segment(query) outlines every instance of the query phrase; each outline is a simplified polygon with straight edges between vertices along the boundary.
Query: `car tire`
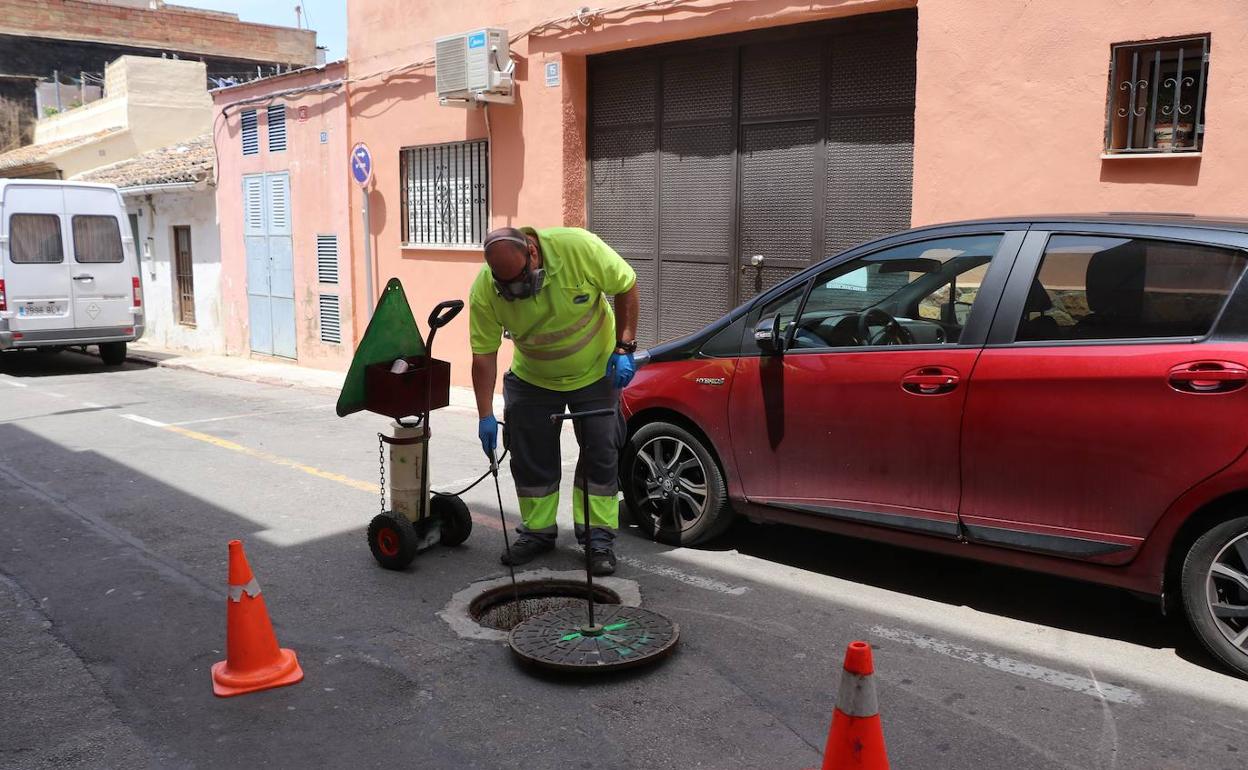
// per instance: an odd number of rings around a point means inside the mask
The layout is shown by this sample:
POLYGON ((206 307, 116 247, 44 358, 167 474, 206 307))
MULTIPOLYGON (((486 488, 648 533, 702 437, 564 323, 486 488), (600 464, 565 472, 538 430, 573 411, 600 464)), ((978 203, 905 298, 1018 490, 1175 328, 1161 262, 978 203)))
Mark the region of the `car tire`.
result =
POLYGON ((630 438, 625 448, 621 465, 621 484, 630 519, 648 536, 658 541, 674 545, 695 545, 709 541, 726 531, 733 519, 722 472, 704 441, 682 426, 666 422, 651 422, 638 429, 630 438), (674 525, 678 513, 681 526, 674 525))
POLYGON ((101 359, 106 366, 119 366, 125 363, 127 350, 127 342, 116 342, 100 343, 98 347, 101 359))
POLYGON ((1211 653, 1241 676, 1248 677, 1248 617, 1234 617, 1227 609, 1231 605, 1248 614, 1248 515, 1221 523, 1201 535, 1190 547, 1183 563, 1181 577, 1181 592, 1186 618, 1197 636, 1211 653), (1215 606, 1222 608, 1226 615, 1222 617, 1215 616, 1215 606), (1242 635, 1238 645, 1233 640, 1242 635))

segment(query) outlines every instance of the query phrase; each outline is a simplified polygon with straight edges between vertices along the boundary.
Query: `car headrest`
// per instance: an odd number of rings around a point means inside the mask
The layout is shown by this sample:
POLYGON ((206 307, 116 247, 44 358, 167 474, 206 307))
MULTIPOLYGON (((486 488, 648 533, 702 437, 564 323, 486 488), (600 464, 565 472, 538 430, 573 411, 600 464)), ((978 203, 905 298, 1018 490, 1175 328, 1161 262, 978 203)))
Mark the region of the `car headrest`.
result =
POLYGON ((1129 240, 1120 245, 1097 252, 1092 256, 1088 264, 1086 278, 1086 297, 1090 312, 1103 316, 1124 319, 1137 319, 1142 315, 1144 295, 1146 258, 1143 245, 1139 241, 1129 240))
POLYGON ((1025 302, 1024 309, 1024 313, 1044 313, 1053 308, 1052 302, 1046 290, 1040 282, 1038 278, 1032 280, 1033 281, 1028 295, 1025 302))

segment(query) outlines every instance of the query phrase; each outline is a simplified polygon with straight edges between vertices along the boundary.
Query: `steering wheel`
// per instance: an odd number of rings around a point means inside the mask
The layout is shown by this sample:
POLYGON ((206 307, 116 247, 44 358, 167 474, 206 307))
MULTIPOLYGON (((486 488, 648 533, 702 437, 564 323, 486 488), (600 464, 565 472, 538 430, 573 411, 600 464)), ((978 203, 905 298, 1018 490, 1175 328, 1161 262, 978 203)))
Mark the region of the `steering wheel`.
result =
POLYGON ((880 344, 893 345, 914 344, 913 335, 892 316, 887 312, 878 307, 872 307, 859 314, 857 325, 857 336, 863 346, 880 344), (871 326, 881 327, 880 331, 873 336, 870 331, 871 326))

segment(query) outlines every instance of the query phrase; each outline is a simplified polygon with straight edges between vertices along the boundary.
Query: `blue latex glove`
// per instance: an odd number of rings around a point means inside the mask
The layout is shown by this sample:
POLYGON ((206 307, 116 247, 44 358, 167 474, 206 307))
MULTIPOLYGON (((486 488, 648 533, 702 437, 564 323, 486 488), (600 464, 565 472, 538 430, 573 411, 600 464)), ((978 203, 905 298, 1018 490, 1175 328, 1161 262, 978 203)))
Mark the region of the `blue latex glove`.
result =
POLYGON ((487 456, 493 462, 495 458, 495 451, 497 447, 498 427, 498 420, 492 415, 480 419, 479 423, 478 434, 484 451, 487 456))
POLYGON ((633 354, 629 353, 613 353, 609 359, 606 370, 606 376, 612 378, 616 389, 623 389, 629 384, 635 375, 636 369, 633 354))

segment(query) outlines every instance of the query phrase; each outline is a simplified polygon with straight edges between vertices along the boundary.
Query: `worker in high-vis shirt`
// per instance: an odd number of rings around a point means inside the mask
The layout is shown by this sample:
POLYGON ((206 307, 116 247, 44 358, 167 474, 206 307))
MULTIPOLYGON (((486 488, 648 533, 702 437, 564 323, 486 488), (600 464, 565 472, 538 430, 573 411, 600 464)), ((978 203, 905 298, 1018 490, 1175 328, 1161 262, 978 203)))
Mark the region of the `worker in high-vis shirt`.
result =
POLYGON ((502 228, 489 233, 484 242, 485 263, 469 294, 473 384, 479 416, 479 437, 486 455, 495 457, 499 426, 492 407, 497 377, 497 353, 505 330, 514 345, 513 365, 503 378, 504 427, 523 524, 518 538, 502 556, 503 564, 521 565, 555 547, 561 474, 560 425, 550 421, 551 414, 612 408, 614 415, 585 418, 573 423, 581 453, 574 473, 573 520, 578 541, 590 550, 590 567, 597 576, 611 574, 615 568, 614 540, 618 522, 618 453, 624 439, 624 425, 619 409, 619 393, 633 377, 636 328, 639 304, 634 271, 614 250, 594 234, 580 228, 502 228), (588 488, 590 532, 583 532, 585 488, 588 488))

